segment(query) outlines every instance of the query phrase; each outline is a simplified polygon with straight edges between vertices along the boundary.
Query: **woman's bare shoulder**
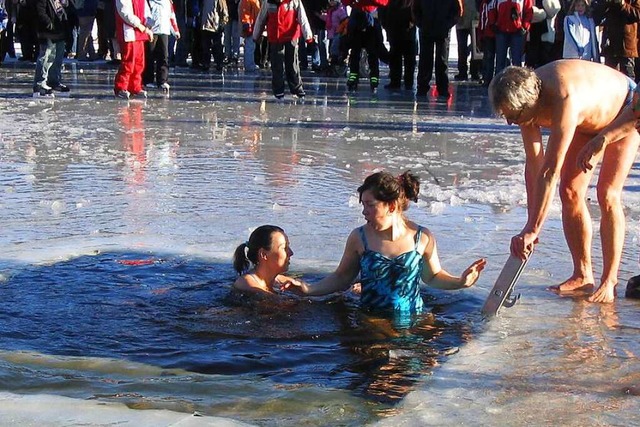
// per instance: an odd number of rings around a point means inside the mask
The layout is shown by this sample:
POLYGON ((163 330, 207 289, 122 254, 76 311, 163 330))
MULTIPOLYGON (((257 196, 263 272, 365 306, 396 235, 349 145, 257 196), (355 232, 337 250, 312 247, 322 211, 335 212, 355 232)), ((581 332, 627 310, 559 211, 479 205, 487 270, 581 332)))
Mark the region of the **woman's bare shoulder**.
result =
POLYGON ((241 275, 234 281, 233 288, 240 291, 247 292, 253 292, 257 290, 256 286, 252 283, 253 281, 250 274, 241 275))
POLYGON ((410 233, 414 234, 418 232, 419 231, 421 232, 421 236, 420 238, 422 242, 424 238, 425 239, 428 240, 429 236, 431 235, 431 231, 425 226, 416 223, 412 221, 407 221, 407 227, 410 233))
POLYGON ((416 224, 415 225, 416 234, 420 230, 420 234, 418 246, 418 250, 423 254, 427 252, 430 254, 432 251, 435 244, 435 239, 432 233, 427 227, 416 224))
POLYGON ((362 246, 362 239, 361 235, 365 232, 364 227, 365 226, 361 226, 353 229, 350 233, 347 239, 346 245, 349 247, 357 248, 361 246, 362 246))

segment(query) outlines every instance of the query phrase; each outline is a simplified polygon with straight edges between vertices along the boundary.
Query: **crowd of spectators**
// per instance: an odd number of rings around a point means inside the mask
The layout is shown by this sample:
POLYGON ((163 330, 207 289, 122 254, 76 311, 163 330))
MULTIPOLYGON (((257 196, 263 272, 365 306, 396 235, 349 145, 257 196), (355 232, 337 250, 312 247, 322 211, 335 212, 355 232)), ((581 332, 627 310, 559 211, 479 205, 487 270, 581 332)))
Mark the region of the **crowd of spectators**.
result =
MULTIPOLYGON (((466 81, 487 86, 495 74, 508 65, 524 65, 535 68, 561 58, 576 58, 605 63, 637 81, 640 77, 638 23, 640 19, 640 0, 301 0, 297 0, 310 28, 311 38, 302 27, 295 31, 296 59, 293 68, 345 79, 345 91, 363 90, 357 83, 366 78, 370 91, 376 92, 381 81, 385 90, 410 92, 415 95, 449 97, 449 47, 451 34, 455 31, 457 42, 457 70, 451 73, 456 81, 466 81), (380 75, 380 62, 388 64, 388 74, 380 75), (435 72, 435 89, 430 87, 435 72)), ((145 0, 147 10, 139 20, 149 30, 144 84, 168 90, 168 67, 189 67, 197 72, 218 73, 235 66, 248 74, 271 69, 268 24, 256 30, 255 25, 261 8, 285 6, 294 0, 145 0), (163 16, 171 16, 171 22, 160 27, 154 23, 151 6, 163 3, 163 16)), ((82 62, 104 61, 118 66, 122 59, 123 45, 117 36, 119 7, 128 0, 0 0, 0 65, 6 57, 16 57, 16 43, 22 55, 16 60, 37 63, 43 55, 51 55, 62 49, 62 57, 82 62), (64 13, 64 25, 55 28, 40 16, 45 9, 64 13)), ((296 93, 303 94, 301 85, 294 83, 296 93)), ((58 87, 65 88, 55 77, 58 87)), ((44 63, 46 77, 47 59, 44 63)))

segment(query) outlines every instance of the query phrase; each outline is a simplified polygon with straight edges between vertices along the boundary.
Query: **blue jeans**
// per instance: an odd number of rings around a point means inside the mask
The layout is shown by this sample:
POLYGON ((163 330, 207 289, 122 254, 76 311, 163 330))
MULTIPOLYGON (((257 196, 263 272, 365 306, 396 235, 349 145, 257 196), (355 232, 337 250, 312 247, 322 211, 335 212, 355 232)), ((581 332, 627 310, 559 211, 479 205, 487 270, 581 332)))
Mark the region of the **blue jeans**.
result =
POLYGON ((245 71, 254 71, 258 68, 255 62, 255 43, 252 37, 251 36, 243 38, 245 42, 244 47, 244 65, 245 71))
POLYGON ((224 30, 224 53, 225 57, 229 59, 234 58, 238 59, 239 55, 240 40, 239 31, 239 23, 236 19, 235 21, 230 21, 225 25, 224 30))
POLYGON ((327 68, 328 64, 328 43, 326 30, 314 30, 314 35, 317 36, 317 42, 310 45, 307 44, 303 37, 300 38, 299 43, 299 61, 302 68, 308 68, 308 55, 311 55, 311 63, 313 67, 327 68))
POLYGON ((45 84, 52 88, 58 86, 61 82, 61 71, 65 50, 65 40, 54 41, 46 39, 40 41, 40 53, 36 63, 36 67, 33 86, 34 91, 38 90, 45 84))
POLYGON ((524 44, 524 36, 521 32, 511 33, 507 33, 498 31, 496 34, 496 65, 495 70, 496 74, 507 66, 507 50, 510 50, 511 65, 520 66, 522 65, 522 61, 524 44))

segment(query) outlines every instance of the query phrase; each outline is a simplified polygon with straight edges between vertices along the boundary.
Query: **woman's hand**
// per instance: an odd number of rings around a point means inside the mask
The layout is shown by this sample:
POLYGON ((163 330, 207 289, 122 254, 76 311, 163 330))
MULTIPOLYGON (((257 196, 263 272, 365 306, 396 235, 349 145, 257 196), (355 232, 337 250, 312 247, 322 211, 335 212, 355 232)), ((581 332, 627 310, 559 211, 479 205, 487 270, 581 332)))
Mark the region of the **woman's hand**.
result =
POLYGON ((284 292, 284 291, 288 291, 298 295, 306 295, 308 291, 307 285, 303 282, 293 278, 283 275, 279 275, 276 279, 280 286, 280 290, 284 292))
POLYGON ((474 262, 462 273, 461 278, 463 288, 467 288, 473 286, 477 281, 480 276, 481 271, 483 270, 486 265, 486 259, 479 259, 474 262))

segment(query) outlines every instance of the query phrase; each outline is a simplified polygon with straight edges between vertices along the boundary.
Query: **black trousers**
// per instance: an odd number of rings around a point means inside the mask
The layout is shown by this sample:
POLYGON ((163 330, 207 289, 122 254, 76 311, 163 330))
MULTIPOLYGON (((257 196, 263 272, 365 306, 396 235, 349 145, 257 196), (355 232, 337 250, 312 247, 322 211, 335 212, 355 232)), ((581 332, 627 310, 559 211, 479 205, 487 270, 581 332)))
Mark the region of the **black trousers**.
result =
POLYGON ((434 67, 434 52, 435 54, 435 69, 436 85, 439 95, 443 96, 448 94, 449 79, 447 74, 448 70, 449 44, 450 39, 448 35, 442 38, 434 38, 426 36, 420 29, 420 47, 417 83, 419 90, 428 90, 433 75, 434 67))
MULTIPOLYGON (((349 58, 349 69, 350 73, 359 75, 361 51, 364 47, 367 53, 370 77, 379 77, 379 60, 378 51, 379 37, 378 33, 379 29, 375 26, 371 26, 362 31, 359 30, 348 33, 348 41, 351 52, 349 58)), ((376 20, 376 25, 379 25, 376 20)))
POLYGON ((255 44, 254 56, 254 60, 255 64, 262 68, 266 68, 270 60, 269 55, 269 44, 267 38, 264 36, 260 36, 258 40, 255 44))
POLYGON ((605 65, 613 68, 618 70, 630 78, 635 81, 635 63, 634 58, 629 57, 615 56, 605 56, 605 65))
POLYGON ((526 56, 525 57, 525 65, 532 68, 537 68, 548 63, 561 58, 553 58, 553 50, 554 46, 552 43, 544 42, 540 40, 530 40, 525 43, 526 56))
POLYGON ((168 81, 168 73, 169 69, 168 58, 168 40, 169 36, 165 34, 156 34, 151 41, 146 44, 145 61, 145 67, 143 75, 143 83, 145 84, 154 83, 154 73, 156 86, 159 86, 168 81))
POLYGON ((202 30, 200 34, 201 38, 201 44, 202 48, 201 53, 202 54, 201 61, 202 68, 209 68, 211 63, 211 57, 212 53, 217 67, 220 68, 223 66, 224 58, 224 54, 222 42, 223 31, 212 32, 210 31, 202 30))
POLYGON ((184 12, 176 12, 176 18, 181 37, 180 39, 176 40, 175 45, 175 63, 182 66, 187 64, 187 60, 189 53, 191 49, 190 42, 192 38, 192 28, 186 25, 186 17, 184 16, 184 12))
POLYGON ((292 41, 281 43, 270 43, 270 55, 272 74, 272 89, 275 96, 284 95, 285 87, 285 78, 291 94, 297 94, 302 88, 302 81, 300 75, 300 70, 298 54, 298 40, 290 40, 292 41))
POLYGON ((389 43, 390 47, 389 54, 389 75, 391 86, 400 86, 402 79, 404 67, 404 82, 405 88, 409 89, 413 87, 414 81, 414 77, 416 66, 417 44, 416 37, 410 39, 402 38, 389 38, 389 43))
POLYGON ((478 60, 470 59, 470 70, 469 67, 469 61, 470 51, 469 47, 471 42, 471 29, 456 29, 456 33, 458 42, 458 73, 462 76, 467 77, 469 73, 473 77, 479 77, 480 75, 482 64, 482 60, 478 60))
POLYGON ((39 55, 39 43, 36 30, 32 22, 28 24, 23 24, 20 26, 16 25, 17 35, 20 40, 22 55, 25 59, 35 62, 39 55))

